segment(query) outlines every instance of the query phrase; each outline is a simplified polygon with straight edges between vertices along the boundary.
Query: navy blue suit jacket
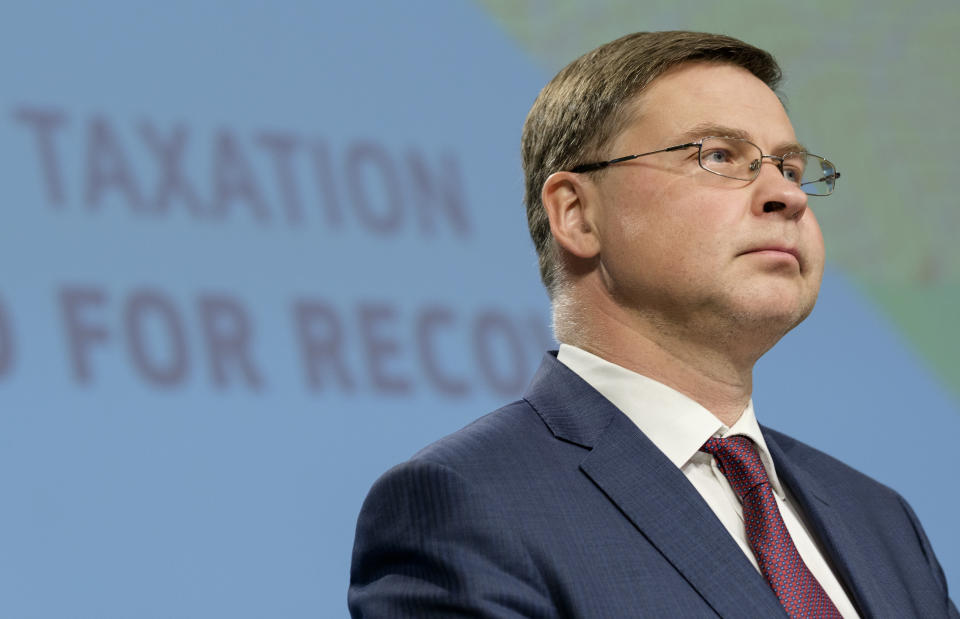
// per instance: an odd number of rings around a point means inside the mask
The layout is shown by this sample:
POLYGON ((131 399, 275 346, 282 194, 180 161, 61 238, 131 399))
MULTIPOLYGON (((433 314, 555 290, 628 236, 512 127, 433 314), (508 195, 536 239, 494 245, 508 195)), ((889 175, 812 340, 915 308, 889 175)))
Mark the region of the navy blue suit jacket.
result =
MULTIPOLYGON (((785 617, 774 593, 681 471, 618 409, 554 357, 548 354, 524 397, 432 445, 384 475, 372 488, 358 519, 348 604, 354 617, 785 617)), ((789 487, 856 607, 866 617, 960 617, 948 596, 944 575, 913 511, 897 493, 825 454, 775 431, 762 429, 782 482, 789 487)))

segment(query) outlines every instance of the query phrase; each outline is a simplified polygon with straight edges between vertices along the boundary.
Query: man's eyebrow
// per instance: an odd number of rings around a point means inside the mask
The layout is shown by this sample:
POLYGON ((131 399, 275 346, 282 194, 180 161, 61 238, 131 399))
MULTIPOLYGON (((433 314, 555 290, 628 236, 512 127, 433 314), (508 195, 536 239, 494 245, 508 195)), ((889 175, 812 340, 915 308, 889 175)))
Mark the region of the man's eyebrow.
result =
MULTIPOLYGON (((746 130, 708 122, 696 125, 675 137, 676 142, 688 142, 697 140, 704 137, 733 137, 755 142, 755 138, 746 130)), ((800 142, 787 142, 778 145, 769 153, 778 155, 793 152, 809 152, 800 142)))

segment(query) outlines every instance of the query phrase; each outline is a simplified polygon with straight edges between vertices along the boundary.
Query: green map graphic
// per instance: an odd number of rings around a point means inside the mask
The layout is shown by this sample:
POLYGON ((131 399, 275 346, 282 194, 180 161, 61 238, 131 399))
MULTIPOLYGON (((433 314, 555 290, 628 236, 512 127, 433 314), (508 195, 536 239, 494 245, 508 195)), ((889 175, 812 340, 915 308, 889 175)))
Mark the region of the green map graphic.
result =
POLYGON ((813 151, 835 160, 843 175, 835 195, 812 204, 824 230, 829 260, 876 303, 954 394, 960 396, 960 365, 952 359, 960 345, 960 330, 954 322, 960 311, 960 209, 955 185, 960 121, 956 110, 960 92, 957 67, 960 60, 960 4, 952 0, 910 3, 892 1, 715 3, 686 0, 635 2, 604 0, 586 3, 563 0, 479 0, 551 75, 572 59, 602 43, 629 32, 642 30, 687 29, 727 33, 774 52, 786 76, 782 88, 798 135, 813 151))

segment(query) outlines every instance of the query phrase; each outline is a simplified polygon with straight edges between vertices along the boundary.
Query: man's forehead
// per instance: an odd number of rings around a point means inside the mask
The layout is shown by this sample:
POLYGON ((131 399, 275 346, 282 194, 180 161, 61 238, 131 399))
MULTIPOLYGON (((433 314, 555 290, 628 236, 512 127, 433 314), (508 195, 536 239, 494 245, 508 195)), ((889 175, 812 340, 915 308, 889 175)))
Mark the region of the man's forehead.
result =
POLYGON ((738 137, 756 143, 772 154, 804 150, 797 141, 787 114, 777 94, 762 81, 743 67, 727 63, 696 62, 682 64, 672 68, 656 78, 628 104, 624 127, 627 132, 633 129, 651 137, 656 136, 658 147, 667 141, 671 144, 691 141, 710 136, 738 137))

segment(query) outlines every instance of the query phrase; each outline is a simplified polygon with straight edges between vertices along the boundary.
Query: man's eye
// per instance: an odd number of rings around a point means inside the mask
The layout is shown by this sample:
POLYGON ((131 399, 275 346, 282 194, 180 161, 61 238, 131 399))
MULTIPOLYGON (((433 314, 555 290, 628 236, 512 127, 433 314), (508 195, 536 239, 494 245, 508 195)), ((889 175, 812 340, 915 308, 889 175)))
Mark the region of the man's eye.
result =
POLYGON ((728 163, 733 159, 732 154, 728 151, 720 149, 715 149, 703 154, 704 161, 711 163, 728 163))
POLYGON ((796 167, 792 167, 784 166, 783 170, 783 174, 786 179, 799 185, 803 176, 803 170, 796 167))

